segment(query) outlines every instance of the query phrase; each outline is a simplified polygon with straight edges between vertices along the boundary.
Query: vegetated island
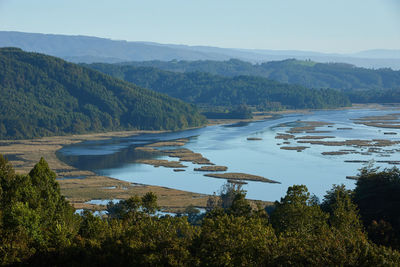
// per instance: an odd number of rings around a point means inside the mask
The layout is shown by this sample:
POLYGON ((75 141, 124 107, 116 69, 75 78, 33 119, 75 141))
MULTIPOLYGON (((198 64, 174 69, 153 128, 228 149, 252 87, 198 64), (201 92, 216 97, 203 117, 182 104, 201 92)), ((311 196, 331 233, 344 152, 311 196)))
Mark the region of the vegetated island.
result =
POLYGON ((194 171, 225 171, 229 168, 225 166, 219 166, 215 165, 213 166, 202 166, 199 168, 194 168, 194 171))
POLYGON ((154 159, 140 159, 135 162, 152 165, 155 167, 161 167, 159 166, 170 168, 183 168, 188 167, 182 164, 178 161, 173 161, 154 159))
POLYGON ((262 138, 254 137, 248 137, 247 140, 252 141, 257 141, 262 140, 262 138))
POLYGON ((210 177, 217 178, 232 180, 239 180, 256 181, 268 183, 279 183, 280 185, 280 182, 265 178, 261 176, 259 176, 243 173, 212 173, 208 174, 204 174, 204 176, 210 177))

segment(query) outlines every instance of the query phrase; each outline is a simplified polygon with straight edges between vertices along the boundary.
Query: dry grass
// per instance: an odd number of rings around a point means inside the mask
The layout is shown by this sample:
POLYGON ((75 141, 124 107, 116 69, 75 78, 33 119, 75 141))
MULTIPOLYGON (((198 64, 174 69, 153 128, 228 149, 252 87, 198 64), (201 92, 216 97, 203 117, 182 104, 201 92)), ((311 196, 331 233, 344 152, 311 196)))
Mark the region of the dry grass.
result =
POLYGON ((219 166, 213 165, 215 166, 203 166, 199 168, 194 168, 194 171, 225 171, 229 168, 225 166, 219 166))
POLYGON ((196 153, 186 148, 180 148, 182 149, 163 150, 162 153, 169 156, 170 157, 175 157, 179 158, 180 161, 192 162, 193 164, 208 165, 214 165, 210 160, 204 157, 200 153, 196 153))
POLYGON ((296 137, 295 140, 302 139, 308 140, 309 139, 323 139, 332 138, 336 138, 333 136, 312 136, 306 135, 308 136, 304 136, 296 137))
POLYGON ((362 124, 368 126, 382 128, 400 129, 400 113, 395 113, 386 115, 378 116, 368 116, 355 119, 354 120, 356 124, 362 124))
POLYGON ((177 141, 166 141, 158 142, 147 145, 145 146, 152 147, 157 147, 174 146, 181 146, 185 145, 187 141, 179 141, 175 140, 177 141))
MULTIPOLYGON (((84 176, 87 178, 81 179, 71 179, 57 180, 60 185, 61 191, 75 208, 103 209, 106 207, 84 203, 93 199, 126 199, 134 195, 142 195, 151 191, 157 194, 158 198, 158 202, 161 207, 171 211, 183 211, 186 206, 191 205, 199 207, 205 207, 208 197, 207 195, 199 194, 157 186, 139 185, 134 185, 128 182, 122 181, 108 177, 98 176, 92 172, 80 170, 68 165, 57 158, 55 153, 64 146, 90 140, 102 140, 114 137, 125 137, 145 133, 156 133, 156 131, 126 131, 122 132, 115 132, 92 134, 65 136, 47 137, 39 139, 29 140, 0 140, 0 153, 11 158, 10 162, 12 163, 17 173, 28 173, 39 160, 43 156, 49 164, 50 168, 56 172, 58 178, 84 176), (111 187, 116 189, 106 189, 111 187)), ((145 149, 150 152, 158 152, 158 150, 148 147, 145 149)))
POLYGON ((349 154, 349 152, 341 151, 333 151, 329 152, 323 152, 320 154, 325 155, 342 155, 349 154))
POLYGON ((204 176, 216 178, 226 179, 233 180, 239 180, 258 181, 268 183, 279 183, 279 182, 272 180, 259 176, 243 173, 225 173, 217 174, 211 173, 213 174, 204 174, 204 176))
POLYGON ((105 206, 99 205, 88 204, 84 202, 94 199, 127 199, 133 195, 137 195, 141 196, 148 192, 154 192, 158 197, 158 203, 162 208, 170 210, 183 210, 186 206, 191 204, 198 207, 205 207, 208 197, 207 195, 192 193, 163 187, 135 184, 107 177, 99 176, 90 176, 84 179, 69 179, 59 181, 62 193, 71 203, 77 209, 83 208, 96 209, 105 209, 105 206), (107 187, 112 189, 104 189, 107 187))
POLYGON ((135 150, 140 151, 151 153, 159 154, 160 152, 159 150, 151 147, 146 146, 144 147, 136 147, 135 150))
POLYGON ((151 165, 155 167, 161 167, 159 166, 170 168, 183 168, 188 167, 182 164, 178 161, 173 161, 154 159, 141 159, 139 160, 135 161, 139 163, 151 165))
POLYGON ((400 141, 394 141, 381 139, 365 140, 360 140, 354 139, 356 140, 335 141, 330 141, 312 140, 308 140, 298 141, 298 143, 306 143, 314 145, 335 146, 343 146, 364 147, 381 147, 392 146, 400 143, 400 141))
POLYGON ((295 137, 294 135, 290 134, 277 133, 277 136, 276 134, 275 139, 281 139, 285 140, 294 139, 295 137))

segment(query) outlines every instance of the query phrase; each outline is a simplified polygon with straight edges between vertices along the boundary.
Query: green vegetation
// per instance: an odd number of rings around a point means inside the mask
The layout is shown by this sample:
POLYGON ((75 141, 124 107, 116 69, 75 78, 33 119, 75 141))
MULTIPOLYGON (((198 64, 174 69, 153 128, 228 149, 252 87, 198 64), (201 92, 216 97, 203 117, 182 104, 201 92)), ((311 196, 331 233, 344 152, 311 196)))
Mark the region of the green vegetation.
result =
POLYGON ((157 93, 111 77, 90 69, 63 61, 57 58, 35 53, 28 53, 16 48, 0 48, 0 139, 15 139, 39 137, 44 136, 132 129, 161 130, 175 130, 190 127, 200 126, 205 123, 205 118, 199 114, 194 107, 162 94, 157 93))
POLYGON ((167 62, 159 61, 129 62, 122 65, 149 67, 153 67, 165 70, 179 72, 194 72, 199 71, 230 77, 242 75, 258 76, 285 83, 302 85, 308 88, 328 88, 335 89, 346 92, 352 102, 359 103, 367 103, 371 102, 380 103, 389 103, 400 102, 400 71, 394 71, 388 68, 380 69, 369 69, 356 67, 350 64, 338 63, 320 63, 291 59, 280 61, 273 61, 254 65, 250 63, 234 59, 227 61, 171 61, 167 62))
POLYGON ((254 107, 258 110, 302 109, 306 108, 317 109, 350 106, 351 104, 347 97, 337 91, 328 89, 312 90, 299 85, 293 85, 276 82, 262 77, 250 76, 244 76, 226 77, 202 72, 176 73, 148 67, 137 67, 121 65, 103 64, 97 64, 85 65, 115 77, 120 78, 146 88, 161 92, 188 102, 205 106, 210 113, 206 115, 212 118, 218 117, 231 118, 235 117, 242 118, 250 118, 246 105, 254 107), (227 107, 231 110, 228 112, 215 112, 214 109, 219 106, 227 107))
POLYGON ((399 266, 400 254, 397 241, 391 239, 399 230, 399 215, 397 211, 399 191, 400 171, 395 169, 378 172, 373 169, 364 170, 354 192, 342 186, 335 186, 328 192, 321 204, 316 197, 311 196, 304 185, 295 185, 288 188, 286 196, 267 208, 251 205, 240 185, 226 184, 219 195, 209 196, 206 214, 201 214, 195 207, 189 206, 183 215, 174 217, 153 215, 158 211, 157 196, 150 192, 141 197, 134 196, 127 200, 107 206, 108 216, 100 217, 87 210, 80 215, 75 214, 73 209, 61 195, 54 174, 42 158, 28 175, 15 174, 12 166, 0 154, 0 241, 0 265, 81 266, 272 266, 399 266), (363 224, 369 225, 370 220, 381 220, 364 229, 363 224), (377 199, 378 204, 371 203, 371 199, 377 199))
POLYGON ((399 210, 400 204, 400 170, 395 168, 379 173, 377 169, 367 168, 362 170, 361 174, 357 181, 357 186, 354 192, 354 201, 360 209, 360 214, 366 228, 371 239, 378 244, 387 245, 400 250, 400 214, 399 210))

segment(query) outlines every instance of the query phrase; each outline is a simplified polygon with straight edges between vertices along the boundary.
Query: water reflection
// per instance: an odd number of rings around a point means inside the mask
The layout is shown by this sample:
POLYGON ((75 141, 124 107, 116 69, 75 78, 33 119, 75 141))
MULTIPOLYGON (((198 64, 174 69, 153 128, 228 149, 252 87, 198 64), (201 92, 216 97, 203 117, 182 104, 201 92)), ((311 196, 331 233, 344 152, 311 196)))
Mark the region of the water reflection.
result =
MULTIPOLYGON (((278 144, 283 141, 274 138, 278 132, 285 132, 284 128, 278 126, 282 123, 291 123, 296 125, 298 120, 321 121, 336 123, 333 127, 325 126, 317 129, 331 132, 325 135, 335 135, 335 140, 356 139, 382 139, 399 140, 400 129, 392 129, 397 135, 385 135, 381 129, 353 123, 352 119, 364 116, 391 114, 395 110, 379 110, 367 109, 362 110, 320 111, 307 114, 296 114, 288 115, 272 120, 238 124, 234 127, 214 126, 178 132, 155 134, 146 134, 124 138, 117 138, 109 140, 86 142, 65 147, 58 152, 58 157, 63 161, 80 169, 90 170, 99 174, 131 182, 169 187, 194 192, 211 194, 219 190, 224 180, 205 177, 192 169, 199 166, 184 162, 187 167, 185 172, 174 172, 170 169, 161 167, 157 168, 134 162, 139 159, 172 159, 165 156, 151 154, 145 151, 135 150, 136 147, 155 142, 186 138, 191 139, 184 147, 201 154, 216 164, 229 167, 228 172, 242 172, 262 176, 283 183, 279 185, 256 182, 250 182, 244 186, 250 198, 266 200, 276 200, 284 195, 288 186, 295 184, 305 184, 311 192, 321 197, 335 184, 344 184, 350 188, 354 188, 354 181, 346 179, 346 175, 355 175, 363 164, 345 163, 344 160, 379 160, 378 155, 368 155, 354 154, 335 156, 323 156, 321 152, 338 150, 346 147, 329 147, 318 145, 314 145, 302 152, 281 150, 278 144), (248 137, 263 138, 258 141, 247 141, 248 137), (345 131, 337 128, 353 128, 345 131)), ((398 152, 384 158, 389 160, 398 158, 398 152)), ((391 167, 387 163, 380 166, 391 167)))

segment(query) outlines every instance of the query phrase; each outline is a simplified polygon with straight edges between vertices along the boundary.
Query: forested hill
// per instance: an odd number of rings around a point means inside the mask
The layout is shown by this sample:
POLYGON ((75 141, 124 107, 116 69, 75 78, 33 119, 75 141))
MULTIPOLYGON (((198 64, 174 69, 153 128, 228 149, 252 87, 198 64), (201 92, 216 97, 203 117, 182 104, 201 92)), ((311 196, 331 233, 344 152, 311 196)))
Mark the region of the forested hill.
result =
POLYGON ((285 108, 331 108, 351 105, 349 99, 341 93, 330 89, 316 90, 308 89, 302 86, 286 84, 273 81, 261 77, 249 76, 225 77, 202 72, 180 73, 171 72, 149 67, 138 67, 110 64, 100 64, 95 64, 85 65, 100 71, 136 84, 140 86, 155 90, 183 100, 191 103, 202 104, 213 106, 226 106, 231 107, 243 104, 257 107, 261 110, 265 110, 285 108))
POLYGON ((390 69, 373 69, 359 68, 349 64, 337 63, 318 63, 310 61, 303 61, 291 59, 280 61, 272 61, 260 64, 252 64, 248 62, 233 59, 228 61, 213 61, 209 60, 201 61, 154 61, 134 62, 124 63, 124 65, 152 67, 177 72, 191 72, 198 71, 231 77, 241 75, 246 75, 259 76, 285 83, 298 84, 302 85, 308 88, 332 88, 346 91, 351 90, 363 90, 400 89, 400 71, 394 71, 390 69))
POLYGON ((25 52, 16 48, 0 48, 0 139, 10 139, 27 138, 54 135, 129 129, 145 129, 152 130, 165 129, 172 130, 202 125, 205 121, 204 117, 200 115, 194 107, 181 101, 162 94, 157 93, 78 65, 72 64, 57 58, 41 54, 25 52))

